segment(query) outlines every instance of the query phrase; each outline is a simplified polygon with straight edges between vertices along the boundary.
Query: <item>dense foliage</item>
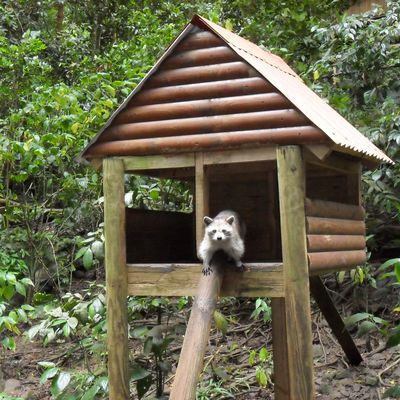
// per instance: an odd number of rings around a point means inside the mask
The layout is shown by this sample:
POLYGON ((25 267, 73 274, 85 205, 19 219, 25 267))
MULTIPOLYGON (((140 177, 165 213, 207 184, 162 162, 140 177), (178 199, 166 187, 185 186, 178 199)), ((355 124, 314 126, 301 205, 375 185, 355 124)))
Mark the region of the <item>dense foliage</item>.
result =
MULTIPOLYGON (((301 2, 292 0, 261 2, 246 0, 193 1, 117 0, 94 1, 60 0, 3 0, 0 5, 0 332, 4 348, 15 349, 13 334, 19 334, 21 324, 34 324, 27 335, 31 338, 41 336, 45 343, 61 338, 93 336, 93 341, 82 342, 81 346, 93 353, 94 343, 104 337, 104 301, 101 288, 95 286, 82 295, 68 294, 74 269, 101 267, 103 252, 101 179, 98 171, 76 162, 80 152, 120 103, 138 83, 195 12, 221 24, 285 58, 308 84, 396 161, 400 161, 400 79, 400 4, 389 0, 386 11, 378 10, 364 15, 346 16, 345 11, 350 2, 309 0, 301 2), (56 298, 41 293, 49 282, 55 290, 56 298)), ((400 172, 398 164, 364 173, 364 179, 372 247, 378 256, 385 250, 399 248, 400 172)), ((191 195, 186 185, 170 181, 130 177, 126 183, 126 202, 128 206, 186 211, 191 209, 191 195)), ((66 373, 53 364, 43 364, 43 380, 52 379, 52 393, 56 397, 76 386, 76 399, 90 386, 93 397, 107 391, 102 374, 82 374, 66 373)), ((170 340, 169 333, 160 336, 161 347, 154 346, 155 335, 145 330, 131 334, 143 340, 148 356, 156 360, 149 368, 139 364, 135 378, 139 392, 149 388, 152 374, 160 374, 160 364, 168 372, 163 353, 170 340)), ((400 259, 394 259, 382 266, 383 279, 400 278, 400 259)), ((264 368, 268 358, 264 353, 258 367, 258 381, 268 382, 264 368)), ((260 299, 254 316, 261 314, 268 320, 268 304, 260 299)), ((132 309, 148 310, 152 305, 133 299, 132 309)), ((185 306, 186 300, 163 307, 170 310, 185 306)), ((399 328, 393 331, 392 345, 398 343, 399 328)), ((371 320, 368 315, 352 321, 371 320)))

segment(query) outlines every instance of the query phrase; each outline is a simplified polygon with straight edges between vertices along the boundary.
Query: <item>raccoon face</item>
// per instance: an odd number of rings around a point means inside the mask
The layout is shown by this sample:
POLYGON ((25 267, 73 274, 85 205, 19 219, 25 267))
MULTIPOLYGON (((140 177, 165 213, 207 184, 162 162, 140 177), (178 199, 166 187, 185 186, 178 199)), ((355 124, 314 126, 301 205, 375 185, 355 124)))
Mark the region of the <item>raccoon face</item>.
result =
POLYGON ((204 217, 204 222, 206 226, 206 233, 212 241, 224 241, 229 239, 232 235, 233 228, 232 226, 234 219, 234 215, 226 219, 213 219, 209 217, 204 217))

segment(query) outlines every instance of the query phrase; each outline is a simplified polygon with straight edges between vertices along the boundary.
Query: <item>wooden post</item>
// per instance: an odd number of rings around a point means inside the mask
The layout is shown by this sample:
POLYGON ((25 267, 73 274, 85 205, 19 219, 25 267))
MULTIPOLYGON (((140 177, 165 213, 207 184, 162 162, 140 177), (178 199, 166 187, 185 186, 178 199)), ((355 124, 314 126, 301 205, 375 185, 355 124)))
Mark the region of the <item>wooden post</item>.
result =
POLYGON ((284 280, 284 298, 273 300, 273 321, 275 320, 273 330, 276 400, 310 400, 314 399, 313 363, 310 300, 309 291, 309 278, 306 243, 305 212, 304 204, 305 198, 305 170, 301 147, 297 146, 285 146, 277 148, 277 160, 281 226, 281 233, 284 280))
POLYGON ((128 352, 127 296, 127 278, 125 236, 124 176, 123 160, 113 159, 104 159, 103 165, 105 240, 106 289, 107 299, 107 338, 108 358, 109 400, 122 400, 129 399, 128 352))
MULTIPOLYGON (((222 281, 222 266, 217 262, 213 262, 213 272, 207 276, 201 275, 197 292, 192 308, 181 351, 180 358, 170 396, 170 400, 194 400, 195 396, 198 379, 203 367, 203 361, 206 348, 208 341, 211 323, 222 281)), ((196 183, 196 240, 198 246, 203 236, 203 216, 208 214, 208 192, 209 182, 204 167, 202 152, 196 155, 196 169, 195 173, 196 183)))

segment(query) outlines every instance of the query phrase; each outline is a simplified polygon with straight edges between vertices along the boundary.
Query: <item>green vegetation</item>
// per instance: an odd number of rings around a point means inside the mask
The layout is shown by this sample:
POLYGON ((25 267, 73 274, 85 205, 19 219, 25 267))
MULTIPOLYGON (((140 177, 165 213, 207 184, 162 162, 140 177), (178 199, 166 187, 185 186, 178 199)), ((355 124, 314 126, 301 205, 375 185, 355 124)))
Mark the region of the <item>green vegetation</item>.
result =
MULTIPOLYGON (((0 6, 0 338, 3 348, 2 357, 16 349, 16 337, 22 333, 31 340, 41 340, 44 346, 69 342, 66 358, 78 351, 83 360, 76 369, 43 359, 39 366, 42 383, 50 382, 49 390, 55 399, 82 399, 107 398, 104 288, 101 283, 103 257, 102 192, 100 175, 96 170, 75 162, 81 151, 120 103, 134 88, 195 12, 228 28, 282 56, 312 88, 389 155, 397 163, 364 173, 363 180, 370 235, 369 246, 377 260, 355 270, 352 275, 354 289, 367 294, 371 287, 389 287, 398 300, 390 308, 391 318, 381 318, 370 309, 367 296, 363 308, 348 319, 348 325, 355 328, 359 337, 379 331, 389 347, 400 344, 398 317, 400 310, 400 259, 396 257, 400 248, 399 220, 400 202, 400 79, 400 3, 389 1, 385 12, 375 11, 362 15, 348 16, 344 13, 351 1, 282 1, 256 2, 248 0, 191 1, 105 0, 99 5, 96 1, 3 0, 0 6), (77 270, 93 271, 98 281, 75 291, 73 274, 77 270)), ((132 382, 140 399, 153 390, 160 399, 171 367, 169 357, 176 337, 182 333, 183 323, 174 323, 164 329, 161 316, 170 317, 188 309, 191 299, 183 298, 174 300, 129 298, 130 335, 139 345, 132 360, 132 382), (152 325, 143 320, 154 315, 158 322, 152 325)), ((126 183, 126 205, 132 207, 187 211, 193 207, 190 191, 184 183, 131 176, 126 183)), ((210 362, 204 381, 199 385, 198 398, 234 398, 239 389, 249 385, 246 375, 236 370, 230 386, 226 385, 227 373, 210 362)), ((271 357, 266 348, 248 349, 246 368, 251 368, 253 381, 263 389, 271 383, 271 357)), ((258 299, 249 312, 253 321, 268 324, 272 315, 268 300, 258 299)), ((238 321, 226 310, 216 315, 216 324, 223 337, 238 321)), ((225 360, 232 358, 237 349, 233 343, 225 360)), ((387 391, 396 395, 400 389, 395 386, 387 391)), ((345 278, 342 274, 338 276, 338 288, 345 278)), ((14 398, 1 393, 0 399, 14 398)))

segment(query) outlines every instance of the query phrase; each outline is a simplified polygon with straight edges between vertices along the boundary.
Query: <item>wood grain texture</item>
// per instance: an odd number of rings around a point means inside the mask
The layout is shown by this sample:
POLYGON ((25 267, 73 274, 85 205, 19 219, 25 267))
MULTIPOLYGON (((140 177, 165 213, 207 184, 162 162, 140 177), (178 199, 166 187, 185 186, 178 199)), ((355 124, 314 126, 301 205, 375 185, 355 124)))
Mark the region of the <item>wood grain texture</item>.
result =
POLYGON ((324 218, 316 217, 306 217, 307 231, 308 234, 340 235, 365 235, 365 225, 364 221, 349 220, 343 219, 324 218))
POLYGON ((363 250, 366 246, 366 241, 365 236, 361 235, 307 235, 307 244, 308 252, 342 251, 349 250, 363 250))
POLYGON ((356 220, 360 221, 364 221, 365 217, 365 212, 364 208, 358 205, 353 205, 329 201, 316 200, 312 200, 307 198, 305 203, 306 211, 306 215, 312 217, 318 217, 340 219, 356 220))
POLYGON ((193 304, 181 351, 179 362, 176 372, 170 395, 170 400, 194 400, 195 396, 198 379, 203 367, 205 351, 207 346, 213 313, 216 307, 220 287, 222 283, 223 276, 222 269, 219 265, 213 263, 213 273, 207 276, 200 274, 198 289, 193 304))
POLYGON ((329 325, 349 360, 350 364, 357 365, 362 362, 362 358, 354 342, 337 310, 324 285, 320 277, 316 276, 310 278, 310 286, 311 292, 322 313, 329 325))
POLYGON ((342 270, 350 269, 364 264, 367 260, 367 255, 365 250, 353 250, 351 251, 341 251, 323 252, 309 253, 308 255, 310 274, 314 275, 325 274, 331 272, 342 270))
MULTIPOLYGON (((213 313, 215 309, 223 278, 223 269, 220 264, 213 257, 213 272, 209 275, 204 275, 200 273, 198 289, 192 308, 182 347, 179 361, 170 395, 170 400, 194 400, 195 396, 198 379, 203 367, 204 355, 207 347, 213 313)), ((204 160, 203 153, 196 154, 195 176, 196 194, 195 204, 196 220, 196 233, 197 245, 199 245, 203 235, 203 217, 208 213, 209 195, 209 183, 203 160, 204 160)))
POLYGON ((107 338, 108 358, 109 400, 120 400, 129 398, 128 355, 127 291, 127 279, 125 241, 125 216, 124 193, 124 166, 122 160, 112 159, 105 159, 103 163, 104 185, 104 216, 106 281, 107 315, 107 338))
MULTIPOLYGON (((285 382, 288 386, 285 392, 289 392, 289 399, 308 400, 314 399, 313 364, 310 299, 309 294, 309 281, 306 245, 305 213, 304 209, 305 193, 305 167, 300 146, 277 147, 277 160, 281 226, 282 249, 285 291, 284 308, 284 315, 286 327, 286 348, 276 349, 274 353, 282 354, 287 357, 288 371, 288 378, 278 376, 278 382, 285 382)), ((285 343, 282 339, 277 339, 280 347, 284 347, 285 343)), ((278 369, 275 374, 282 374, 278 369)), ((282 398, 287 399, 285 394, 282 398)))
POLYGON ((293 400, 290 396, 289 365, 288 362, 287 335, 288 335, 286 323, 285 300, 284 298, 271 298, 272 320, 273 352, 274 378, 274 396, 275 400, 293 400))
MULTIPOLYGON (((201 268, 201 264, 127 264, 128 276, 128 294, 133 295, 156 296, 196 296, 201 268)), ((222 296, 249 297, 283 297, 283 276, 282 263, 246 263, 246 271, 240 272, 231 265, 223 265, 224 272, 225 272, 220 294, 222 296)))
POLYGON ((194 168, 194 153, 186 153, 188 154, 170 155, 155 155, 151 156, 127 157, 122 158, 124 163, 125 171, 130 172, 158 169, 157 170, 165 169, 180 168, 194 168))

